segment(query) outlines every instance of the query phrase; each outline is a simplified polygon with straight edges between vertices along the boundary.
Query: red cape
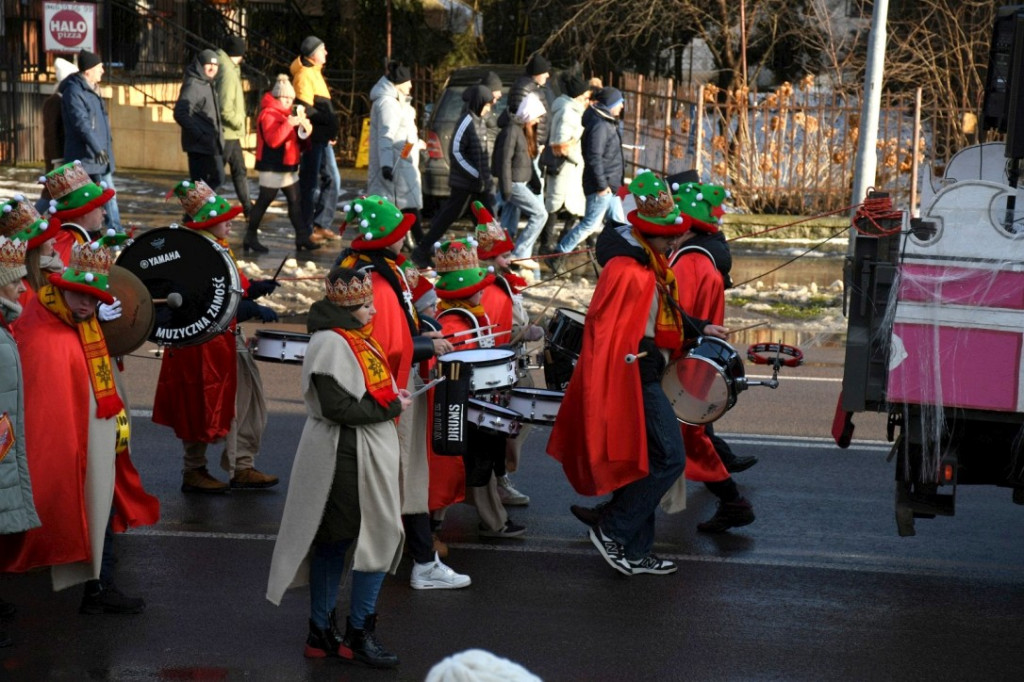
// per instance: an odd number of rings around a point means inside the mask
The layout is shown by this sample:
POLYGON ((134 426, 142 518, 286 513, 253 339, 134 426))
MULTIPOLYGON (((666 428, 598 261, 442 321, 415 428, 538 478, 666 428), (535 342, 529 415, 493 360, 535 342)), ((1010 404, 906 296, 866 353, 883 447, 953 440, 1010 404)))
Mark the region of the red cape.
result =
POLYGON ((645 329, 655 292, 655 274, 632 258, 622 256, 611 259, 601 273, 585 321, 581 354, 567 389, 547 446, 547 452, 561 463, 569 481, 577 492, 584 495, 603 495, 648 475, 646 433, 638 363, 625 363, 625 355, 636 353, 645 329))
MULTIPOLYGON (((87 561, 91 558, 84 492, 88 444, 90 394, 92 390, 84 353, 77 331, 61 321, 41 304, 37 298, 32 298, 13 327, 19 346, 27 350, 21 354, 24 382, 25 442, 34 501, 43 526, 23 533, 0 537, 0 572, 22 572, 38 567, 87 561)), ((159 517, 159 502, 144 491, 128 454, 124 452, 115 459, 114 528, 121 531, 130 526, 156 523, 159 517)))
POLYGON ((237 352, 233 328, 199 345, 165 349, 154 400, 152 420, 158 424, 172 427, 177 437, 183 441, 212 443, 227 437, 235 412, 235 397, 237 385, 237 352))
POLYGON ((495 337, 495 345, 499 346, 508 344, 512 341, 513 301, 506 284, 496 280, 484 288, 481 303, 484 308, 491 323, 496 326, 484 333, 502 334, 495 337))
MULTIPOLYGON (((672 269, 677 276, 680 303, 684 310, 693 317, 708 320, 713 324, 722 325, 724 321, 725 306, 724 281, 711 259, 699 250, 682 253, 672 269)), ((704 426, 681 425, 687 461, 685 476, 688 480, 699 482, 716 482, 726 480, 730 475, 722 463, 704 426)))

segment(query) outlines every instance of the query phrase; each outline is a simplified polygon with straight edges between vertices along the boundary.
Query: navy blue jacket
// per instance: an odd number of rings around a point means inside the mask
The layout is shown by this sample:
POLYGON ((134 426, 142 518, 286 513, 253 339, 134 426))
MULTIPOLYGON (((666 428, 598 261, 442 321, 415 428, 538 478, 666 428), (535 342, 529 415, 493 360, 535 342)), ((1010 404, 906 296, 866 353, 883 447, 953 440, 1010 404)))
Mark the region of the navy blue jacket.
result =
POLYGON ((65 134, 63 154, 65 162, 81 161, 84 170, 90 175, 101 175, 113 172, 115 168, 109 119, 103 100, 80 73, 75 73, 64 79, 58 87, 61 98, 62 117, 65 134), (95 158, 100 151, 106 152, 109 160, 106 164, 98 163, 95 158))
POLYGON ((582 138, 582 153, 584 160, 583 188, 585 194, 590 195, 601 191, 607 188, 614 192, 624 183, 624 163, 621 138, 618 121, 597 104, 588 108, 582 119, 584 130, 582 138))

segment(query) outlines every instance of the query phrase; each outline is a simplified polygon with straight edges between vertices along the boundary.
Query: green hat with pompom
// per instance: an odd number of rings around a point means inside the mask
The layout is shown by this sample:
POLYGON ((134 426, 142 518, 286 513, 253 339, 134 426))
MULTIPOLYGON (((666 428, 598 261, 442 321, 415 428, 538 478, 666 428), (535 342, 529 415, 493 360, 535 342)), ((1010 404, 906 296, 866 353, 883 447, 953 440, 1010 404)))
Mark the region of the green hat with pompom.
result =
POLYGON ((350 225, 356 234, 351 239, 351 249, 358 251, 367 251, 381 249, 403 239, 415 220, 415 215, 404 213, 384 197, 376 195, 362 197, 344 205, 345 218, 342 229, 350 225))
POLYGON ((108 304, 114 303, 114 298, 109 289, 109 273, 115 259, 110 248, 120 245, 131 237, 126 234, 119 234, 110 228, 105 235, 94 241, 73 245, 69 264, 62 274, 50 274, 48 280, 59 288, 89 294, 108 304))
POLYGON ((177 196, 185 213, 192 220, 184 221, 184 225, 191 229, 205 229, 230 220, 243 211, 241 206, 232 206, 227 200, 217 194, 202 180, 184 180, 177 184, 165 197, 177 196))
POLYGON ((494 281, 495 276, 490 269, 480 267, 477 254, 478 243, 470 237, 435 243, 434 259, 435 268, 439 276, 434 285, 438 297, 448 300, 468 298, 494 281))
POLYGON ((635 200, 637 208, 629 212, 627 219, 642 234, 654 236, 671 236, 683 234, 690 229, 689 221, 680 213, 666 182, 651 171, 645 170, 635 177, 629 185, 628 190, 635 200))
POLYGON ((724 187, 694 182, 684 182, 672 185, 675 201, 681 212, 688 217, 692 229, 698 230, 709 233, 715 233, 719 231, 721 223, 721 218, 725 212, 721 204, 732 195, 724 187))

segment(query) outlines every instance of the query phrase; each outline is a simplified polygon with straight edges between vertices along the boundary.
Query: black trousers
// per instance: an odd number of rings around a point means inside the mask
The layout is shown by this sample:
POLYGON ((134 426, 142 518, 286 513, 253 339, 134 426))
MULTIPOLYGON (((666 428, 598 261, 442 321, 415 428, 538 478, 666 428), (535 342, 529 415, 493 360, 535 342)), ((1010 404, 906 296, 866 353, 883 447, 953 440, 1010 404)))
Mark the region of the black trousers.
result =
POLYGON ((438 242, 451 225, 463 215, 472 200, 480 201, 492 214, 494 213, 493 198, 490 194, 483 192, 474 192, 452 187, 450 197, 439 209, 430 222, 429 229, 413 253, 414 261, 421 266, 432 257, 432 250, 434 243, 438 242))
POLYGON ((226 163, 229 168, 233 185, 239 201, 244 210, 244 214, 248 217, 252 203, 250 197, 246 166, 240 140, 225 140, 224 147, 224 155, 226 163))
POLYGON ((224 167, 224 156, 218 155, 188 153, 189 179, 194 180, 203 180, 215 193, 225 180, 224 167))

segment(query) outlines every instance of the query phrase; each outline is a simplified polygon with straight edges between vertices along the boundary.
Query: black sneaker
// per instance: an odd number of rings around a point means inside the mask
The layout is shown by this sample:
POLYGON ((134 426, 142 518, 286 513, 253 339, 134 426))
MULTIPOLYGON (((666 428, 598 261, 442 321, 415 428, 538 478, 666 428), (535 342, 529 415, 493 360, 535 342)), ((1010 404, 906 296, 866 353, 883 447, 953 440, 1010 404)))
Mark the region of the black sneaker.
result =
POLYGON ((708 533, 720 533, 725 532, 731 528, 748 525, 754 522, 755 516, 751 505, 746 499, 741 497, 732 502, 719 502, 718 509, 713 517, 708 520, 697 525, 698 531, 708 533))
POLYGON ((570 505, 570 512, 580 521, 589 527, 594 527, 600 522, 600 506, 594 507, 585 507, 581 505, 570 505))
POLYGON ((728 462, 724 463, 725 468, 730 474, 744 471, 752 467, 758 462, 758 458, 755 456, 744 456, 742 457, 735 457, 728 462))
POLYGON ((627 560, 633 575, 647 573, 645 574, 666 575, 674 573, 678 570, 677 565, 672 561, 660 558, 652 553, 638 560, 627 560))
POLYGON ((632 575, 632 571, 628 561, 625 556, 625 550, 623 546, 616 541, 606 536, 599 526, 593 526, 588 533, 591 541, 605 560, 612 568, 625 575, 632 575))
POLYGON ((495 530, 488 529, 482 523, 478 527, 478 532, 481 537, 496 538, 506 538, 519 537, 525 534, 526 530, 525 526, 515 523, 509 518, 501 529, 495 530))
POLYGON ((85 591, 79 610, 81 614, 95 615, 102 614, 138 614, 145 610, 145 601, 140 598, 126 596, 113 585, 102 586, 99 581, 89 581, 86 585, 85 591))

